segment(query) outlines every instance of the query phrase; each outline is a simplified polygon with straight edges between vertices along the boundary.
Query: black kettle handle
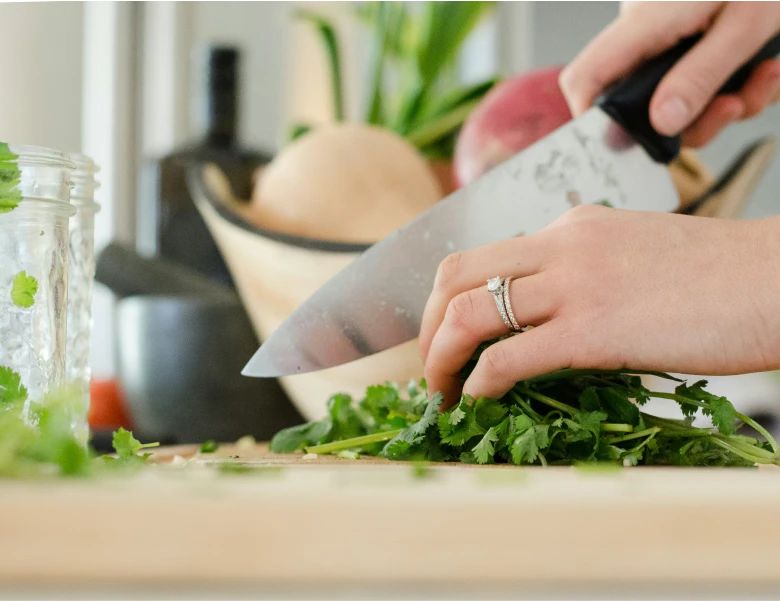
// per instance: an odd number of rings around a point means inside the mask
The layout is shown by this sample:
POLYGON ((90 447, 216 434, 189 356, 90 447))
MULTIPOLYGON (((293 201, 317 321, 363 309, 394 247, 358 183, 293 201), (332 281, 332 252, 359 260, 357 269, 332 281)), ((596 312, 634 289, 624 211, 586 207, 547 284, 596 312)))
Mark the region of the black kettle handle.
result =
MULTIPOLYGON (((594 102, 638 141, 655 161, 668 163, 677 157, 681 148, 680 136, 664 136, 656 132, 650 123, 649 106, 652 97, 660 81, 672 68, 701 38, 700 34, 685 39, 669 50, 646 63, 631 75, 611 87, 594 102)), ((780 33, 773 38, 752 58, 747 62, 723 85, 717 94, 727 94, 740 90, 756 66, 780 53, 780 33)))

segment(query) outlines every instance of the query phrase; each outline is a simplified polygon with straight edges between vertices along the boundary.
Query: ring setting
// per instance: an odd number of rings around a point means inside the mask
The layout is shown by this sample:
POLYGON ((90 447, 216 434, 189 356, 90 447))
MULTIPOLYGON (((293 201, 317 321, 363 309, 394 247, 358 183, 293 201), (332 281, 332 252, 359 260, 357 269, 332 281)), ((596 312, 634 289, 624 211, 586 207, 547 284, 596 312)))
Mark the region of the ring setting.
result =
POLYGON ((492 294, 498 311, 504 323, 510 331, 517 332, 524 330, 516 320, 512 309, 509 297, 509 284, 512 278, 495 277, 488 280, 487 285, 488 292, 492 294))

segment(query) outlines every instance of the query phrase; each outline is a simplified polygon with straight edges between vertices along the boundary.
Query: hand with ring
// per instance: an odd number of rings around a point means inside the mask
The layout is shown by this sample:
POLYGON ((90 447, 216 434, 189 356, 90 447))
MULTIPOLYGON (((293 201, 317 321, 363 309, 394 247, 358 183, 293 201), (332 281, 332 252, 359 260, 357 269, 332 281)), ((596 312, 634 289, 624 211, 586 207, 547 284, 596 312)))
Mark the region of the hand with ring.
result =
POLYGON ((780 369, 780 217, 749 221, 730 221, 671 214, 648 213, 584 205, 571 210, 546 229, 530 236, 511 239, 448 257, 441 265, 423 317, 420 342, 429 392, 442 391, 446 408, 458 400, 462 391, 474 397, 501 397, 518 381, 567 367, 613 369, 626 367, 694 374, 721 375, 780 369), (463 384, 460 372, 480 345, 514 332, 518 333, 488 347, 468 379, 463 384))

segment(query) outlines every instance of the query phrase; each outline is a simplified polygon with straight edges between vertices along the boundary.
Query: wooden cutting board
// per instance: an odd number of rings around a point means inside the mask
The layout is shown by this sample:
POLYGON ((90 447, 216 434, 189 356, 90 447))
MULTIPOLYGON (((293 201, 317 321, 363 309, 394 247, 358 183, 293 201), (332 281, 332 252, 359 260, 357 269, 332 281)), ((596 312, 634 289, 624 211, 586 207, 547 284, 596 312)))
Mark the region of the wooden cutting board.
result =
POLYGON ((0 482, 0 536, 6 552, 0 564, 0 586, 63 582, 100 585, 105 583, 274 586, 281 587, 408 584, 423 586, 524 587, 554 583, 558 586, 620 586, 703 584, 772 588, 780 585, 780 470, 636 468, 606 471, 450 465, 418 470, 414 466, 375 459, 346 460, 328 456, 306 461, 302 455, 274 455, 263 444, 246 450, 228 445, 184 468, 167 465, 175 455, 192 458, 195 447, 168 448, 157 453, 160 464, 136 476, 86 481, 0 482), (213 468, 215 462, 259 466, 250 473, 227 474, 213 468))

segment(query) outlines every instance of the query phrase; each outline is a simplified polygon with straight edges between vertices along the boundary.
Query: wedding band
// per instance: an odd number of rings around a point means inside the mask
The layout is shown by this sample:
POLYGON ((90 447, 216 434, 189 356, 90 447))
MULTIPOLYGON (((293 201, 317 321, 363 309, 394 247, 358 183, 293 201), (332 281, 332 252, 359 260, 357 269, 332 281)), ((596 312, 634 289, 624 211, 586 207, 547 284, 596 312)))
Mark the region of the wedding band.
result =
POLYGON ((498 311, 507 328, 511 331, 515 331, 512 323, 509 319, 505 306, 504 295, 504 279, 500 277, 494 277, 487 281, 487 289, 493 296, 498 311))
POLYGON ((521 327, 515 318, 511 304, 509 293, 509 287, 510 283, 513 278, 510 276, 505 279, 503 283, 503 304, 509 320, 512 331, 522 331, 521 327))

